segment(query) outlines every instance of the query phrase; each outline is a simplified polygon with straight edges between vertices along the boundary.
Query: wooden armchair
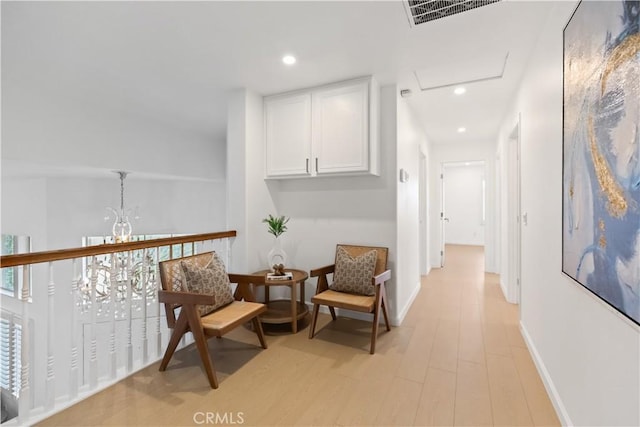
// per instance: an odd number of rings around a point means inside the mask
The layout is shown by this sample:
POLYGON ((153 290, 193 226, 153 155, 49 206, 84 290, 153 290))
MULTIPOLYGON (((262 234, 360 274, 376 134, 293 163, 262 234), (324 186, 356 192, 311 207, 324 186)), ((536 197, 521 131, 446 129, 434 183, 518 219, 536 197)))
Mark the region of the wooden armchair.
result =
POLYGON ((214 336, 220 338, 229 331, 247 322, 251 321, 260 341, 262 348, 267 348, 261 324, 257 316, 266 310, 266 305, 256 302, 251 287, 251 283, 264 283, 265 276, 228 274, 229 281, 237 284, 231 303, 216 309, 212 312, 201 316, 202 306, 213 305, 217 301, 215 296, 201 293, 187 292, 182 262, 200 268, 207 266, 214 258, 213 251, 193 256, 161 262, 159 264, 162 289, 159 293, 159 301, 165 304, 166 316, 168 327, 173 329, 172 334, 159 369, 164 372, 180 340, 185 333, 192 332, 197 347, 210 384, 213 389, 218 388, 218 383, 213 363, 210 357, 206 340, 214 336), (180 307, 179 315, 176 320, 176 311, 180 307))
MULTIPOLYGON (((385 282, 391 278, 391 271, 387 269, 388 248, 371 247, 344 245, 337 245, 336 252, 336 263, 310 271, 310 277, 318 277, 316 295, 310 300, 314 304, 309 335, 309 340, 314 337, 320 304, 328 306, 333 320, 336 320, 335 308, 338 308, 373 314, 370 353, 374 354, 375 350, 380 312, 383 314, 387 332, 390 328, 386 306, 385 282), (366 295, 337 289, 335 285, 336 273, 336 266, 339 261, 339 253, 345 250, 351 260, 364 255, 375 249, 375 266, 370 278, 371 291, 374 295, 366 295), (327 278, 327 274, 333 274, 334 283, 331 290, 327 278)), ((364 282, 370 279, 364 278, 364 282)), ((346 289, 350 288, 347 283, 346 289)))

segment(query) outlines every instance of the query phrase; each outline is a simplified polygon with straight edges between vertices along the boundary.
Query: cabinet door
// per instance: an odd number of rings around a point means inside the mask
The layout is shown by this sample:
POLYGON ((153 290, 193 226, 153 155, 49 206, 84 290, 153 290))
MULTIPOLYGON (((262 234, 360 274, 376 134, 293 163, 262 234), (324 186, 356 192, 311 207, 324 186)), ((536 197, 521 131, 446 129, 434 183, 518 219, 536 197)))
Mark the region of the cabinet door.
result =
POLYGON ((325 174, 358 172, 367 171, 369 167, 369 85, 368 80, 347 85, 317 90, 313 94, 313 128, 314 166, 317 174, 325 174))
POLYGON ((311 96, 309 92, 304 94, 279 96, 271 98, 265 98, 264 106, 266 145, 266 177, 273 177, 309 175, 311 171, 311 96))

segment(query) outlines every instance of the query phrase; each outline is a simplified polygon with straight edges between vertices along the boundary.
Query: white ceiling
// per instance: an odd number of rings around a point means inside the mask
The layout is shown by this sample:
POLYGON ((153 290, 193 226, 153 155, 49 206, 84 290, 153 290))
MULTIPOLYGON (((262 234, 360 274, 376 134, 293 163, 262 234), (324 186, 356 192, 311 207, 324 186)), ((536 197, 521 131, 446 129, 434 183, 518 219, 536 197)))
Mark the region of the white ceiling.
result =
POLYGON ((524 69, 527 58, 552 2, 505 1, 411 28, 402 1, 394 1, 180 2, 2 2, 2 85, 14 85, 55 100, 61 106, 74 105, 108 114, 143 116, 159 126, 185 127, 197 135, 222 143, 226 137, 226 95, 234 88, 247 87, 266 95, 367 75, 375 75, 381 84, 398 84, 399 89, 410 88, 414 95, 407 99, 433 143, 494 140, 497 129, 524 69), (486 57, 504 56, 507 51, 509 55, 503 79, 469 84, 465 96, 454 96, 451 88, 423 91, 418 88, 415 71, 431 70, 436 75, 456 75, 455 69, 472 68, 486 57), (285 53, 295 54, 299 62, 288 68, 280 60, 285 53), (460 125, 467 128, 465 135, 455 132, 460 125))

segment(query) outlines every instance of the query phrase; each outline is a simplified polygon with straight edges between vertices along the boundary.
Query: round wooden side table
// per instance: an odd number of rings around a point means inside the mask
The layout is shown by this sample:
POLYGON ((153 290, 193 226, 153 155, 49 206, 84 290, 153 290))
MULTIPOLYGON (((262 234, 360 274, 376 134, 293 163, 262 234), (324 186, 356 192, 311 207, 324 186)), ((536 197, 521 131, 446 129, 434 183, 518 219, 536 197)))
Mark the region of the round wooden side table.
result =
MULTIPOLYGON (((305 302, 305 280, 309 278, 307 271, 292 269, 285 269, 285 272, 291 272, 294 276, 290 279, 277 279, 265 281, 265 300, 264 302, 267 306, 267 311, 259 316, 261 323, 278 324, 291 323, 292 332, 297 333, 298 329, 297 324, 299 320, 305 317, 308 312, 308 308, 305 302), (272 286, 288 286, 291 290, 291 296, 289 300, 286 299, 270 300, 269 295, 269 288, 272 286), (298 300, 298 283, 300 290, 300 300, 298 300)), ((261 275, 265 275, 271 272, 270 270, 262 270, 252 274, 261 275)), ((255 284, 259 287, 263 284, 255 284)))

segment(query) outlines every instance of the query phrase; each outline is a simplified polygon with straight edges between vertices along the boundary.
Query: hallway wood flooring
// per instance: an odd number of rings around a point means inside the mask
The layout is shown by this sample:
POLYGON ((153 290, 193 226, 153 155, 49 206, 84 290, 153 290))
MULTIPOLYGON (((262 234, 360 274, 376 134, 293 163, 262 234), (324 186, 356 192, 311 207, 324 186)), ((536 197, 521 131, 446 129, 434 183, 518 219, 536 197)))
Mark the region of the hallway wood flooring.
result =
POLYGON ((483 247, 447 246, 447 267, 434 270, 422 280, 421 290, 401 326, 380 333, 375 356, 368 353, 370 325, 365 322, 343 318, 331 323, 329 315, 320 315, 318 328, 321 332, 311 341, 306 328, 296 334, 267 335, 268 350, 259 349, 256 336, 242 326, 221 340, 208 340, 220 382, 220 389, 210 390, 196 350, 192 345, 176 354, 165 373, 158 372, 158 362, 113 386, 41 422, 43 426, 83 425, 118 425, 188 426, 219 424, 270 425, 500 425, 504 426, 559 425, 558 419, 520 333, 518 325, 518 306, 506 303, 498 283, 498 276, 484 273, 483 247))

